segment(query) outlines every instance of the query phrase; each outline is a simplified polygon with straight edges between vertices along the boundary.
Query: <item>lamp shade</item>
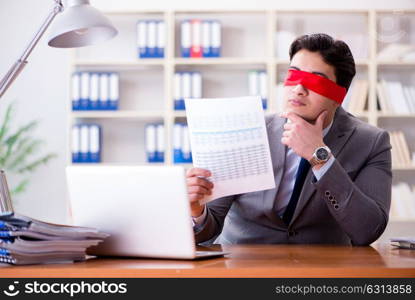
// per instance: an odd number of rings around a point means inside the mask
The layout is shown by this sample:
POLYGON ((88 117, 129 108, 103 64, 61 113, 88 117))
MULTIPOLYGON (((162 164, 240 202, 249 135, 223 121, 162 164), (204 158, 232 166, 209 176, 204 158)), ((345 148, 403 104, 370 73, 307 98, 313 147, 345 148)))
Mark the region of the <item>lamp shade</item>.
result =
POLYGON ((67 48, 87 46, 107 40, 115 36, 118 32, 107 17, 106 17, 96 9, 89 5, 89 0, 68 0, 68 4, 64 11, 57 17, 51 32, 48 43, 49 46, 60 48, 67 48))

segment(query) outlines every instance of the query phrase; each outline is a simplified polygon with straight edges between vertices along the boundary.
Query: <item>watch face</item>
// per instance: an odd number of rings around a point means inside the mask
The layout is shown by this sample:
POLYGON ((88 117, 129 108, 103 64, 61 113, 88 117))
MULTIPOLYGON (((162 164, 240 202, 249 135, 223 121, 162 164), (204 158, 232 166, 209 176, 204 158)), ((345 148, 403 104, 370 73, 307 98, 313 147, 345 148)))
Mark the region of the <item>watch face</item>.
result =
POLYGON ((328 151, 324 148, 320 148, 316 151, 316 155, 319 160, 327 160, 327 159, 329 155, 328 151))

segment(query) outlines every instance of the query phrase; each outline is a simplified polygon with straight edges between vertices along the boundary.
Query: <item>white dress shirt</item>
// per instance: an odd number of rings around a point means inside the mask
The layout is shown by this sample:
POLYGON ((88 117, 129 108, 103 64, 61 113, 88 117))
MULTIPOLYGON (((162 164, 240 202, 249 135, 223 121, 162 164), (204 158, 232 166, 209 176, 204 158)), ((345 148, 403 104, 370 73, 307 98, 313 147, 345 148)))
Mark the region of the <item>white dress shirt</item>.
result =
MULTIPOLYGON (((276 212, 281 218, 288 204, 292 194, 294 187, 296 176, 297 171, 301 158, 289 147, 286 152, 285 166, 285 170, 278 190, 276 198, 277 204, 276 206, 277 210, 276 212)), ((334 162, 335 160, 333 154, 330 158, 320 169, 316 170, 312 169, 317 181, 325 174, 334 162)), ((206 207, 202 214, 198 217, 192 219, 194 226, 203 224, 206 218, 207 214, 206 207)), ((327 134, 332 126, 333 120, 327 127, 323 129, 323 137, 327 134)))

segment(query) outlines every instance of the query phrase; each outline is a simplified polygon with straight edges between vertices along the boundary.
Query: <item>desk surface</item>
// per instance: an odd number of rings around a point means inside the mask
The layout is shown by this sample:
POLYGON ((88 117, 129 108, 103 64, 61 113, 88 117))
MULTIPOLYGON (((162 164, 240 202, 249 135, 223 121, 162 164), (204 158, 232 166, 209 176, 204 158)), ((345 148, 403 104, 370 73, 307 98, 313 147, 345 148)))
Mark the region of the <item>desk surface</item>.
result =
POLYGON ((396 249, 388 244, 377 244, 370 247, 321 246, 311 245, 244 245, 222 246, 223 250, 232 252, 224 257, 194 261, 172 260, 125 258, 97 258, 86 261, 69 264, 58 264, 27 266, 16 266, 0 265, 0 277, 141 277, 415 277, 415 250, 396 249))

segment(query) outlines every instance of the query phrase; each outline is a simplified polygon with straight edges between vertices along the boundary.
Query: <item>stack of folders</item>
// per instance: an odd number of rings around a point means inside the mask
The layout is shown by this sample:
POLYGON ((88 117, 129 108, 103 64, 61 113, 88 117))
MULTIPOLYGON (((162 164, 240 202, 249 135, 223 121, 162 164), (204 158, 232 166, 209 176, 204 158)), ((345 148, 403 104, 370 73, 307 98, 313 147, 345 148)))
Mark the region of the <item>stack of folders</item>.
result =
POLYGON ((406 182, 399 182, 392 185, 392 198, 390 212, 390 218, 396 220, 415 220, 415 185, 411 185, 406 182))
POLYGON ((415 250, 415 238, 405 237, 401 237, 403 238, 393 238, 390 240, 392 245, 398 247, 398 248, 409 249, 415 250))
POLYGON ((357 79, 352 83, 342 104, 342 107, 346 109, 348 112, 356 114, 362 113, 367 109, 368 89, 369 85, 367 80, 363 79, 357 79))
POLYGON ((415 114, 415 86, 407 86, 398 81, 390 81, 382 80, 377 83, 377 91, 380 109, 380 111, 384 113, 407 114, 415 114))
POLYGON ((174 150, 173 157, 174 163, 192 163, 192 156, 188 126, 183 123, 175 123, 173 131, 173 152, 174 150))
POLYGON ((102 130, 100 125, 94 124, 77 124, 72 127, 72 163, 97 163, 101 162, 102 136, 102 130))
POLYGON ((200 72, 176 72, 174 76, 174 110, 185 110, 185 104, 184 99, 193 98, 202 98, 202 78, 200 72))
POLYGON ((164 130, 164 125, 159 123, 157 124, 147 124, 145 127, 145 138, 146 150, 147 162, 152 163, 159 163, 164 162, 165 143, 164 130))
POLYGON ((82 261, 87 258, 86 253, 86 249, 91 246, 95 246, 104 240, 109 235, 92 228, 70 226, 47 223, 27 217, 8 212, 0 214, 0 262, 18 265, 82 261))
POLYGON ((378 55, 378 59, 381 60, 388 60, 397 61, 395 60, 404 61, 414 61, 415 59, 415 45, 413 44, 397 43, 391 43, 379 51, 378 55))
POLYGON ((414 165, 415 153, 411 153, 405 136, 403 132, 399 130, 394 130, 389 132, 390 136, 390 141, 392 148, 391 153, 392 151, 392 167, 405 167, 414 165))
POLYGON ((221 57, 221 23, 216 20, 205 20, 193 19, 191 20, 186 20, 181 23, 181 51, 182 57, 190 58, 207 57, 221 57))
POLYGON ((137 22, 137 35, 138 57, 141 58, 163 58, 164 56, 166 41, 166 30, 164 21, 160 20, 142 20, 137 22))
POLYGON ((76 111, 83 110, 117 110, 119 105, 119 74, 112 72, 75 72, 72 76, 72 109, 76 111))
POLYGON ((261 96, 262 100, 263 109, 267 109, 267 100, 268 96, 267 81, 267 73, 264 71, 260 71, 252 70, 254 71, 249 71, 248 79, 249 93, 250 96, 261 96))

